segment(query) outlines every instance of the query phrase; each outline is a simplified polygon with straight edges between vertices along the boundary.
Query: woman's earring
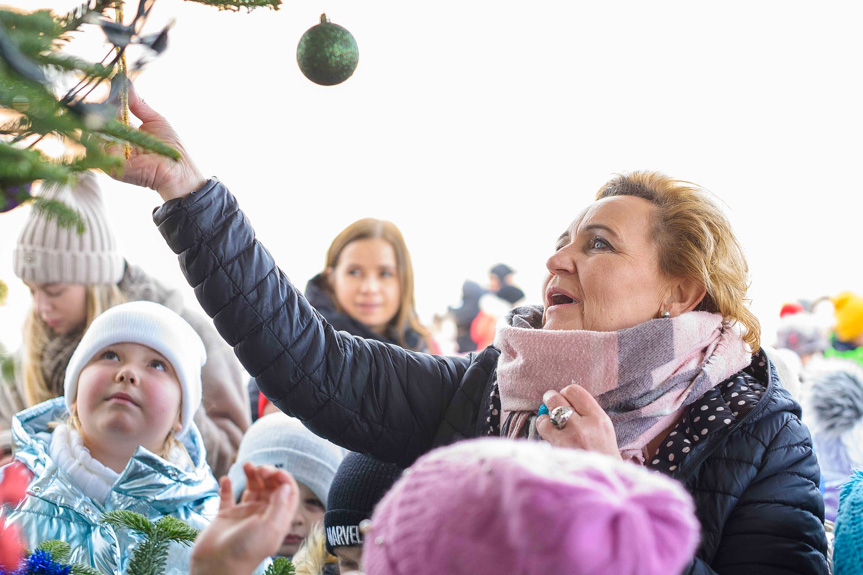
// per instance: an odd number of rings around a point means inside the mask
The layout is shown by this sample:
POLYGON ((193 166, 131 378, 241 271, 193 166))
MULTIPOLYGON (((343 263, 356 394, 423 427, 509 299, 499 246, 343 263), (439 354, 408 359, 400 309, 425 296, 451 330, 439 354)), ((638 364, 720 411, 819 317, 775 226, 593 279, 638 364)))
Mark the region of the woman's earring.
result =
POLYGON ((666 310, 661 313, 661 317, 664 318, 670 318, 671 316, 671 314, 669 310, 666 310))

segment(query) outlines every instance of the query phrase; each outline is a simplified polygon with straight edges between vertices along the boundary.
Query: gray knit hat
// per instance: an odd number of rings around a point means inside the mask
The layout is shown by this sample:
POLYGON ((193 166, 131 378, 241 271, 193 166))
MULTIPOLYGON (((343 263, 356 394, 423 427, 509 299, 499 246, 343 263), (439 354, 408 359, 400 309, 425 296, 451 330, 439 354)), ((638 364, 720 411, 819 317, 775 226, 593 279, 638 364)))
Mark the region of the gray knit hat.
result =
POLYGON ((239 499, 246 486, 246 478, 242 468, 244 462, 250 462, 256 465, 268 464, 291 473, 297 481, 304 484, 326 505, 331 484, 345 452, 342 448, 316 435, 308 429, 297 419, 280 412, 272 412, 258 419, 245 433, 239 447, 235 462, 228 472, 235 499, 239 499))
POLYGON ((32 210, 20 234, 13 255, 14 272, 21 280, 36 283, 117 284, 122 278, 124 271, 124 259, 118 252, 116 240, 107 218, 96 176, 90 171, 81 174, 74 186, 43 186, 39 197, 60 201, 77 211, 86 229, 80 235, 75 227, 61 227, 55 218, 49 218, 39 210, 32 210))

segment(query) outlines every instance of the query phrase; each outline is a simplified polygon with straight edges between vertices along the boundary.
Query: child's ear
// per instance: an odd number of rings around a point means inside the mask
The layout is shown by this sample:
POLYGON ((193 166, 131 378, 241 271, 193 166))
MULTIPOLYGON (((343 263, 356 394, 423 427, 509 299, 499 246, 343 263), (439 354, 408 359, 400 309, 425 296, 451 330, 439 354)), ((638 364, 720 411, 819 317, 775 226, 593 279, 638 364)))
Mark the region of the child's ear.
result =
POLYGON ((182 424, 180 420, 178 420, 173 427, 174 431, 177 432, 181 431, 182 429, 182 424))

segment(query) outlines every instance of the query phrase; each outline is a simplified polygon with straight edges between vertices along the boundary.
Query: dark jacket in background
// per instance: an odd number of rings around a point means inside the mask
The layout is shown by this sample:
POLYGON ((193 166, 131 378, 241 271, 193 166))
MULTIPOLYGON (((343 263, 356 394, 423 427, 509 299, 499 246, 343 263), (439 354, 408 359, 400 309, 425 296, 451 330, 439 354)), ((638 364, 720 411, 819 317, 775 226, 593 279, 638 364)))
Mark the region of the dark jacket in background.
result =
MULTIPOLYGON (((349 449, 405 467, 433 447, 488 433, 489 402, 499 351, 492 347, 463 357, 434 356, 340 333, 320 316, 278 268, 267 250, 255 240, 254 231, 225 186, 212 179, 200 190, 183 199, 168 202, 153 214, 159 229, 175 253, 203 308, 213 316, 216 326, 269 399, 283 411, 300 419, 313 431, 349 449)), ((694 575, 717 573, 740 575, 827 574, 826 539, 823 524, 823 502, 818 489, 819 471, 807 429, 801 424, 799 406, 779 384, 773 365, 766 363, 763 394, 757 405, 734 425, 713 434, 694 447, 673 475, 682 481, 695 500, 703 536, 696 559, 686 573, 694 575)), ((734 378, 754 377, 743 371, 734 378)))

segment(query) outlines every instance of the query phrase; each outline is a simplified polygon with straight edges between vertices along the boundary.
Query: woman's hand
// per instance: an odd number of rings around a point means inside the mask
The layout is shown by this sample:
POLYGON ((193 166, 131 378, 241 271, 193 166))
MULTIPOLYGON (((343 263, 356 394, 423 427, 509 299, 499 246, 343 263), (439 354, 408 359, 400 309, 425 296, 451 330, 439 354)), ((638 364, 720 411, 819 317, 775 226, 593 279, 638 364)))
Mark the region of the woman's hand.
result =
POLYGON ((180 159, 176 160, 154 153, 133 149, 122 174, 114 177, 128 183, 153 189, 158 192, 164 201, 185 196, 203 186, 206 180, 187 153, 178 135, 165 118, 140 99, 130 82, 129 87, 129 110, 142 122, 139 129, 161 140, 176 149, 180 154, 180 159))
POLYGON ((289 530, 297 510, 299 489, 293 477, 288 473, 270 466, 257 467, 247 462, 243 467, 247 480, 247 485, 239 504, 234 502, 230 479, 226 476, 220 480, 220 509, 216 519, 197 536, 192 552, 191 571, 192 575, 250 575, 263 560, 276 553, 289 530))
POLYGON ((582 387, 575 383, 564 388, 561 392, 549 391, 544 394, 543 401, 550 412, 558 406, 571 407, 574 411, 562 429, 555 428, 547 414, 539 416, 537 420, 537 430, 543 439, 555 446, 583 449, 608 454, 620 460, 620 455, 613 425, 610 418, 591 395, 582 387))

